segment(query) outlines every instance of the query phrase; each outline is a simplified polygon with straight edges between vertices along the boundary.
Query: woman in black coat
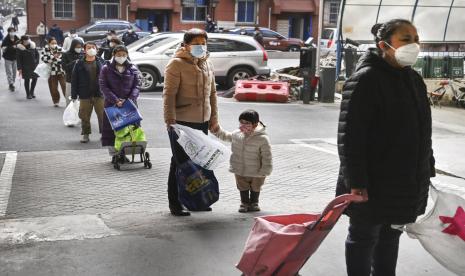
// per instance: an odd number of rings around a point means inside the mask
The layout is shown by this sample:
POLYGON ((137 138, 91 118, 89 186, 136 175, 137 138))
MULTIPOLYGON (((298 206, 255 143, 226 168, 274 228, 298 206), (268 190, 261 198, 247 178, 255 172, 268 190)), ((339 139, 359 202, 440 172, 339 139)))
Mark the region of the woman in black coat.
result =
POLYGON ((395 275, 399 242, 401 231, 390 228, 392 224, 404 224, 414 222, 418 216, 424 213, 427 202, 430 180, 435 174, 431 135, 432 131, 431 112, 427 97, 427 91, 422 77, 410 67, 415 63, 420 50, 418 32, 411 22, 398 19, 382 24, 376 24, 372 29, 377 48, 369 50, 361 59, 354 74, 344 85, 338 132, 338 146, 341 165, 336 194, 350 193, 364 196, 365 202, 350 205, 346 212, 350 219, 349 233, 346 242, 346 258, 348 276, 395 275))
POLYGON ((39 63, 40 57, 39 53, 34 42, 30 40, 29 36, 23 35, 20 39, 20 41, 17 46, 17 61, 18 71, 20 75, 24 80, 24 84, 26 91, 26 95, 27 99, 35 98, 34 91, 37 81, 37 75, 34 71, 39 63))
POLYGON ((69 50, 63 54, 62 59, 63 65, 66 75, 66 91, 65 95, 66 105, 70 104, 71 93, 71 89, 72 73, 77 60, 81 59, 84 56, 83 51, 84 43, 79 39, 73 39, 69 50))

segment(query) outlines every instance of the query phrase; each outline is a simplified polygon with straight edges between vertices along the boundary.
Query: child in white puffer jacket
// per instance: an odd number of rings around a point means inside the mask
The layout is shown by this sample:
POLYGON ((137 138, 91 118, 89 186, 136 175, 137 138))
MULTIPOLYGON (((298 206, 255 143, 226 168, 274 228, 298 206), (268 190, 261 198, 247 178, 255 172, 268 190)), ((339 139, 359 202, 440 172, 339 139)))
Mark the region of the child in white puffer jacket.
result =
POLYGON ((231 146, 232 154, 230 160, 230 172, 235 174, 237 187, 240 191, 241 201, 239 212, 260 211, 259 205, 258 205, 261 188, 264 183, 266 176, 270 175, 272 171, 272 158, 270 141, 265 131, 265 126, 259 119, 259 114, 253 110, 245 110, 239 117, 240 128, 231 133, 224 130, 219 126, 218 128, 213 130, 214 134, 221 140, 231 142, 231 146))

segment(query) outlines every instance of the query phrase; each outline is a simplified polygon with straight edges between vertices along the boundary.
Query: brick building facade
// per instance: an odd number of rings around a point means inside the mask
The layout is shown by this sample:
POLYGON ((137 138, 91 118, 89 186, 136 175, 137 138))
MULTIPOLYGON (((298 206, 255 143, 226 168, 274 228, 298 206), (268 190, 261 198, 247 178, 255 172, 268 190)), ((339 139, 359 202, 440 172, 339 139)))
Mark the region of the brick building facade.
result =
MULTIPOLYGON (((315 36, 317 32, 318 20, 319 0, 47 0, 46 13, 48 26, 55 24, 59 25, 63 30, 80 27, 98 19, 121 19, 135 22, 145 30, 150 30, 155 25, 162 31, 178 31, 195 27, 204 28, 206 15, 211 15, 221 28, 228 29, 243 26, 257 26, 268 27, 290 37, 295 37, 305 39, 309 36, 315 36)), ((28 29, 30 34, 35 34, 36 25, 44 18, 42 0, 26 0, 26 6, 28 13, 28 29)))

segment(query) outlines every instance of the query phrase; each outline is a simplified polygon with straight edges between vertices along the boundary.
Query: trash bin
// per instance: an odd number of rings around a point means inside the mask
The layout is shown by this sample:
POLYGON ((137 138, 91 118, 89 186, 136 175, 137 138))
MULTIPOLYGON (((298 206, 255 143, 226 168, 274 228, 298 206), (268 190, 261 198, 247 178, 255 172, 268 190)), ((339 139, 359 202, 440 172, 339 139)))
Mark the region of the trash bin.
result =
POLYGON ((312 88, 311 81, 315 76, 316 58, 316 48, 301 48, 300 53, 300 66, 302 74, 303 80, 303 84, 301 92, 302 98, 304 104, 308 104, 309 102, 314 100, 315 96, 315 90, 316 89, 312 88))
POLYGON ((448 57, 431 57, 429 63, 429 72, 428 77, 433 78, 447 78, 449 74, 448 69, 448 57))
POLYGON ((418 57, 416 63, 411 67, 420 74, 423 78, 427 78, 429 74, 429 64, 430 58, 426 56, 424 57, 418 57))
POLYGON ((346 48, 344 51, 345 74, 345 75, 348 79, 355 71, 359 56, 357 54, 357 49, 353 48, 346 48))
POLYGON ((463 78, 464 76, 464 58, 462 57, 449 57, 448 62, 449 77, 452 78, 463 78))
POLYGON ((336 86, 335 88, 336 80, 336 68, 334 67, 321 67, 320 70, 320 85, 318 99, 320 102, 329 103, 333 103, 334 101, 334 97, 336 86))

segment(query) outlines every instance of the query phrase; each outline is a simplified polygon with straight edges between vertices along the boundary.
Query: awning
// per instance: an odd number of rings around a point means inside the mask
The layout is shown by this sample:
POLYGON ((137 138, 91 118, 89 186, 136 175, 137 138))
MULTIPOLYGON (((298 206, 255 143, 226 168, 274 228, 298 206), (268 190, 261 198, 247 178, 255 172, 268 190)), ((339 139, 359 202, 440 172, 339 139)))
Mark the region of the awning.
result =
POLYGON ((318 11, 314 1, 310 0, 273 0, 274 8, 273 7, 273 12, 274 14, 278 14, 286 12, 310 13, 317 13, 318 11))
POLYGON ((130 6, 130 10, 133 11, 137 11, 138 9, 159 10, 170 10, 174 9, 174 5, 173 0, 155 0, 157 1, 149 0, 139 0, 137 1, 131 1, 130 6))

